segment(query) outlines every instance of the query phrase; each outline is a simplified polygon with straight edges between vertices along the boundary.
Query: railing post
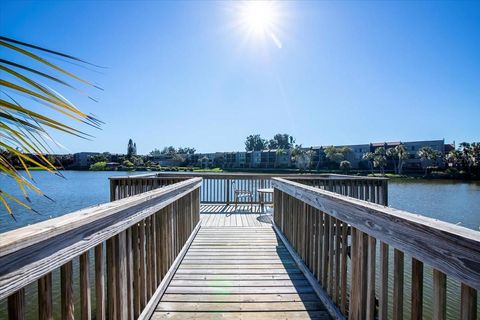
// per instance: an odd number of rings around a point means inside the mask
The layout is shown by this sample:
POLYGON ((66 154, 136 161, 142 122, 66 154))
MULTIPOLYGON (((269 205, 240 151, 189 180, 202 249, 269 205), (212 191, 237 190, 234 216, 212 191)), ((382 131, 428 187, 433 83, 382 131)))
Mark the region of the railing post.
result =
POLYGON ((227 178, 225 181, 226 181, 226 204, 229 205, 230 203, 230 179, 227 178))
POLYGON ((25 289, 23 288, 14 293, 8 297, 8 315, 10 320, 18 320, 25 319, 25 289))

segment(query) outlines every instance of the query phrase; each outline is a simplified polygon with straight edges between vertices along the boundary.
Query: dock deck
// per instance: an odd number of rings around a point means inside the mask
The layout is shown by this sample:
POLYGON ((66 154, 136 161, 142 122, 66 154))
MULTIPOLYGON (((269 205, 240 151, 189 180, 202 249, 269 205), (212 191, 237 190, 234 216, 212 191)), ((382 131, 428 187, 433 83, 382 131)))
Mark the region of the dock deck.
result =
POLYGON ((252 213, 250 208, 239 207, 235 213, 233 206, 201 205, 201 227, 193 241, 155 310, 151 319, 330 319, 328 312, 280 239, 271 226, 271 215, 260 212, 256 206, 252 213))

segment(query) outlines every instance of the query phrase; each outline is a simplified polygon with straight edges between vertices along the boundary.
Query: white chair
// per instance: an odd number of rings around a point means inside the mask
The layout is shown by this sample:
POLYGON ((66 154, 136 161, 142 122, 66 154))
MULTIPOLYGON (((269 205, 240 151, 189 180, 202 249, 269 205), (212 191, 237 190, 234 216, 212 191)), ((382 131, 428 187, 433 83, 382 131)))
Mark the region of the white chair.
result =
POLYGON ((232 183, 232 189, 234 193, 235 210, 236 212, 239 200, 244 199, 250 199, 251 209, 252 213, 253 211, 253 192, 248 190, 241 190, 236 188, 236 185, 234 180, 232 183))

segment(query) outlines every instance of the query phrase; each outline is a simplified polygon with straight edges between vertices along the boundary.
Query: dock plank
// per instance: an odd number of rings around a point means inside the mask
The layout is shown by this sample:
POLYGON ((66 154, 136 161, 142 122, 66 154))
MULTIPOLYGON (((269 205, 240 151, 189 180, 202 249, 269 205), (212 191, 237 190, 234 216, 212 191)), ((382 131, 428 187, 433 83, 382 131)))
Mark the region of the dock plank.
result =
POLYGON ((205 214, 200 229, 155 309, 151 319, 331 319, 325 307, 271 226, 256 219, 260 214, 245 213, 239 214, 228 214, 223 212, 205 214))

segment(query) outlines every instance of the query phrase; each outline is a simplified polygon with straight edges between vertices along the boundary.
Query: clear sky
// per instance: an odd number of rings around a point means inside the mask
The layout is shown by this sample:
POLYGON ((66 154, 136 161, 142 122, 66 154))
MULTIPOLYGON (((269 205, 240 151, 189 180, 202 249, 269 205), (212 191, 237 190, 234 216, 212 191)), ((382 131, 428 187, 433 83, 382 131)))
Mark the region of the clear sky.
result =
POLYGON ((279 131, 291 134, 303 145, 350 144, 398 140, 446 139, 446 142, 480 141, 480 2, 359 2, 275 2, 273 27, 267 34, 250 31, 243 18, 245 4, 237 2, 191 1, 180 2, 148 1, 123 2, 67 1, 12 2, 1 1, 0 34, 73 55, 108 68, 88 70, 64 63, 52 56, 52 60, 101 85, 105 90, 87 89, 100 102, 94 103, 65 88, 62 92, 82 109, 95 114, 106 123, 101 131, 82 127, 97 137, 92 141, 84 141, 63 135, 55 136, 68 149, 61 152, 102 151, 125 153, 128 139, 133 138, 141 155, 167 145, 195 147, 200 152, 243 150, 245 137, 256 132, 268 138, 279 131))

